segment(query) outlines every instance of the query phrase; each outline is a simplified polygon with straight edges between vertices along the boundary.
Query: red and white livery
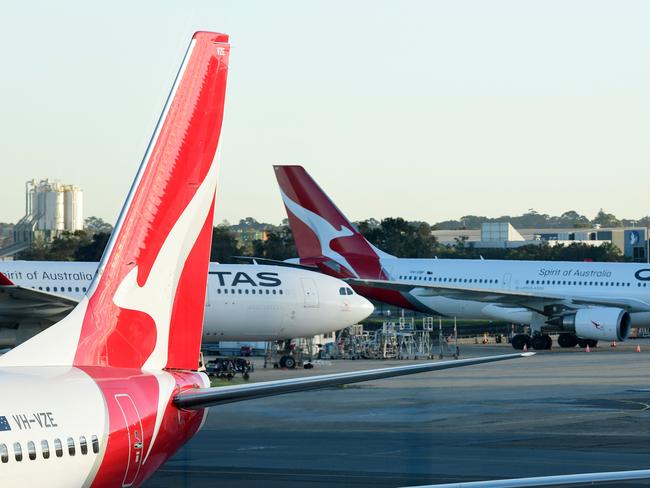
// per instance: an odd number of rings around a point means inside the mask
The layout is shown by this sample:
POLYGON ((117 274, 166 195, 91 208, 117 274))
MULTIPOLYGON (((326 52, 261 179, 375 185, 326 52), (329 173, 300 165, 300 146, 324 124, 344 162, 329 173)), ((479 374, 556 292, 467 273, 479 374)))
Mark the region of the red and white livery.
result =
POLYGON ((197 371, 202 327, 217 174, 214 158, 220 139, 229 55, 227 35, 200 31, 194 35, 170 95, 92 285, 73 311, 57 324, 0 357, 0 477, 1 486, 96 487, 133 487, 141 484, 199 430, 205 418, 207 406, 315 388, 520 357, 519 354, 330 375, 209 389, 207 376, 197 371))
POLYGON ((274 168, 302 264, 316 266, 323 272, 346 280, 362 295, 402 307, 436 315, 475 319, 499 320, 530 325, 532 336, 520 334, 513 337, 512 345, 516 348, 550 349, 551 343, 549 332, 559 333, 559 345, 563 347, 595 346, 598 340, 622 341, 627 338, 631 327, 647 327, 650 323, 650 270, 647 264, 443 259, 411 259, 392 256, 376 248, 364 238, 301 166, 287 165, 274 168))

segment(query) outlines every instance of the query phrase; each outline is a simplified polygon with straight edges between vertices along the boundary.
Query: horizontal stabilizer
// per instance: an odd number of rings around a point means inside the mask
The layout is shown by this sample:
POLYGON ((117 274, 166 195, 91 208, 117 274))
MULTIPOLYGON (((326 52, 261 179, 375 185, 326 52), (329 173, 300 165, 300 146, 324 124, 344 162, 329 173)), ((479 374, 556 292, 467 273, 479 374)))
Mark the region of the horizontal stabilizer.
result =
POLYGON ((181 393, 174 397, 174 403, 178 408, 194 409, 284 394, 324 388, 360 382, 394 377, 439 370, 448 369, 531 356, 535 353, 515 353, 506 355, 490 356, 460 360, 433 362, 388 368, 384 368, 353 372, 339 373, 301 378, 231 386, 189 390, 181 393))

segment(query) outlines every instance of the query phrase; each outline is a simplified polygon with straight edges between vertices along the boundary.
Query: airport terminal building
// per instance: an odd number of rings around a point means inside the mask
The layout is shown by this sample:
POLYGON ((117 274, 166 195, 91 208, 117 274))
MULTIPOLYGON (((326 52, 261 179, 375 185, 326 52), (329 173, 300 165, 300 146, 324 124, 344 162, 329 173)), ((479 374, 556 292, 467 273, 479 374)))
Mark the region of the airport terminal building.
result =
POLYGON ((516 229, 508 222, 496 222, 492 223, 483 223, 481 230, 438 230, 431 232, 441 244, 455 245, 458 239, 465 239, 465 245, 477 248, 514 248, 529 245, 538 245, 547 244, 552 246, 560 244, 569 245, 576 242, 597 246, 607 242, 615 245, 620 249, 624 256, 635 262, 650 262, 648 231, 647 227, 586 228, 548 229, 516 229))

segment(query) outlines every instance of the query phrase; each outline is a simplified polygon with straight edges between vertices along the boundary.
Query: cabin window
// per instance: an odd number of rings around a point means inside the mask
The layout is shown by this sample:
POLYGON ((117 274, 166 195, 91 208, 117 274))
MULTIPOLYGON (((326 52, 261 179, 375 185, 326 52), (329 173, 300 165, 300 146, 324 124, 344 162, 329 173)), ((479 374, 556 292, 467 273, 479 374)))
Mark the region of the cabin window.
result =
POLYGON ((86 455, 88 452, 87 442, 85 436, 80 436, 79 440, 80 442, 80 450, 82 455, 86 455))
POLYGON ((35 460, 36 458, 36 452, 35 445, 33 441, 29 441, 27 444, 27 448, 28 454, 30 460, 35 460))
POLYGON ((41 442, 41 446, 42 454, 44 459, 49 459, 50 455, 49 446, 49 444, 47 440, 42 440, 41 442))
POLYGON ((68 451, 70 456, 75 456, 76 450, 75 446, 75 442, 73 438, 71 437, 70 436, 67 440, 68 451))
POLYGON ((61 457, 63 456, 63 452, 62 443, 60 439, 56 438, 55 440, 54 438, 54 446, 55 452, 57 457, 61 457))
POLYGON ((46 286, 46 291, 50 292, 48 291, 50 291, 50 287, 48 286, 46 286))
POLYGON ((56 292, 57 291, 57 287, 53 287, 53 291, 56 292))
POLYGON ((2 463, 7 463, 9 459, 9 456, 7 446, 4 444, 0 444, 0 459, 2 463))
POLYGON ((274 288, 272 291, 272 294, 276 294, 277 292, 274 288))
POLYGON ((269 295, 270 294, 270 290, 268 289, 266 289, 266 294, 269 295))
POLYGON ((13 448, 16 462, 17 461, 22 461, 23 458, 21 445, 18 441, 13 444, 13 448))
POLYGON ((75 287, 75 291, 78 292, 79 292, 79 287, 77 287, 79 286, 75 287))
POLYGON ((283 294, 283 290, 279 290, 279 294, 282 295, 283 294))
POLYGON ((86 289, 88 288, 84 287, 82 288, 83 292, 86 292, 88 290, 86 289))
POLYGON ((94 434, 91 438, 92 447, 93 453, 97 454, 99 451, 99 444, 98 437, 95 435, 94 434))

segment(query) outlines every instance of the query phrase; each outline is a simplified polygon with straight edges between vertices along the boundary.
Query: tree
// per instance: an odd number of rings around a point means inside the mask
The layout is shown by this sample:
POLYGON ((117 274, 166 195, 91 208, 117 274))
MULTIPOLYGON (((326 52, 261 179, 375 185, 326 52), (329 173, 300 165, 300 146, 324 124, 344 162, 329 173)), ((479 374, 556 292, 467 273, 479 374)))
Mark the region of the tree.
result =
POLYGON ((113 230, 113 226, 105 221, 101 218, 93 216, 84 219, 84 229, 93 233, 106 233, 110 234, 113 230))
POLYGON ((612 214, 608 214, 601 209, 596 216, 592 221, 592 224, 597 224, 603 227, 617 227, 621 226, 621 222, 612 214))
POLYGON ((276 260, 284 260, 298 256, 290 226, 280 226, 276 231, 268 231, 266 235, 266 240, 257 240, 253 241, 253 256, 276 260))
POLYGON ((210 260, 222 263, 231 263, 235 261, 231 257, 241 255, 241 250, 238 245, 234 234, 230 231, 229 226, 219 225, 213 229, 210 260))
POLYGON ((408 222, 402 218, 384 218, 378 227, 367 221, 359 222, 359 231, 369 241, 384 251, 400 257, 433 257, 438 247, 437 239, 432 235, 430 225, 424 222, 408 222))
POLYGON ((74 253, 74 261, 95 262, 100 261, 111 234, 107 232, 97 232, 92 237, 90 242, 80 243, 75 252, 74 253))

